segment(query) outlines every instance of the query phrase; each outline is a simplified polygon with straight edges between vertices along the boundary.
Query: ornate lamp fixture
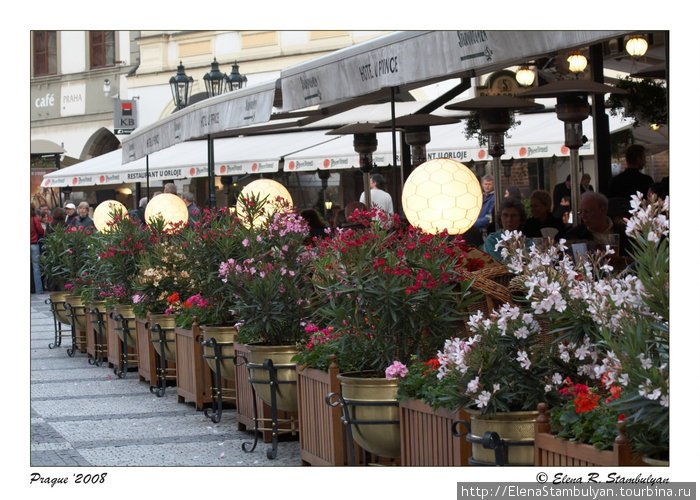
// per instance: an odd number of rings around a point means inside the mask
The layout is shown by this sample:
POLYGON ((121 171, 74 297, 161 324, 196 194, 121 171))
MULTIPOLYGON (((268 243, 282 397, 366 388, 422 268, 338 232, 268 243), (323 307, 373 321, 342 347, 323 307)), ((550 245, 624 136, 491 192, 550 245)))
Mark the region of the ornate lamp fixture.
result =
MULTIPOLYGON (((580 185, 579 172, 579 159, 578 150, 585 143, 582 131, 582 122, 591 114, 591 108, 588 102, 588 95, 612 93, 628 93, 624 90, 589 80, 561 80, 523 92, 520 96, 530 98, 543 97, 557 97, 557 103, 555 109, 558 119, 565 123, 565 145, 570 149, 570 163, 571 185, 575 187, 580 185)), ((571 188, 571 210, 574 220, 574 224, 578 223, 578 209, 580 193, 579 189, 571 188)))
POLYGON ((226 76, 226 83, 227 91, 237 90, 246 86, 247 82, 247 77, 239 73, 239 68, 237 61, 233 63, 232 68, 231 74, 226 76))
POLYGON ((587 66, 587 60, 585 56, 578 50, 574 50, 571 54, 567 59, 567 61, 569 64, 569 70, 574 73, 579 73, 585 70, 587 66))
POLYGON ((646 52, 648 48, 648 43, 645 37, 641 35, 634 35, 628 39, 625 45, 625 48, 629 55, 633 57, 639 57, 643 56, 646 52))
POLYGON ((445 109, 475 111, 479 112, 481 130, 488 138, 488 153, 493 157, 493 166, 495 197, 495 209, 497 213, 500 208, 503 195, 501 187, 501 156, 505 153, 504 140, 504 135, 511 125, 511 113, 519 109, 542 109, 543 105, 517 97, 502 95, 482 96, 446 106, 445 109))
POLYGON ((516 71, 515 76, 516 80, 520 85, 525 86, 529 86, 533 84, 535 79, 535 71, 529 66, 523 65, 516 71))
POLYGON ((181 61, 177 68, 177 72, 175 76, 171 77, 169 82, 170 84, 173 96, 173 101, 177 110, 182 109, 188 105, 192 90, 193 78, 185 74, 184 66, 183 66, 181 61))
POLYGON ((214 60, 211 64, 211 68, 209 72, 205 74, 203 78, 204 80, 208 97, 219 96, 223 91, 227 80, 227 76, 219 70, 219 66, 215 57, 214 60))

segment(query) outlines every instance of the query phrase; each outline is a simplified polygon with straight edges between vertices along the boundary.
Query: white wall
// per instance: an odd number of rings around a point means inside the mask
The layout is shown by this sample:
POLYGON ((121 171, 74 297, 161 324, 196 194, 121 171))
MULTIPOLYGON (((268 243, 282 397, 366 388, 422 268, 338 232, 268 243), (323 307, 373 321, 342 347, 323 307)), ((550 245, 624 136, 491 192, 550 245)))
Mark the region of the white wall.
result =
POLYGON ((60 31, 61 40, 60 43, 60 61, 61 67, 60 72, 63 74, 68 74, 86 71, 87 67, 86 44, 86 31, 60 31))

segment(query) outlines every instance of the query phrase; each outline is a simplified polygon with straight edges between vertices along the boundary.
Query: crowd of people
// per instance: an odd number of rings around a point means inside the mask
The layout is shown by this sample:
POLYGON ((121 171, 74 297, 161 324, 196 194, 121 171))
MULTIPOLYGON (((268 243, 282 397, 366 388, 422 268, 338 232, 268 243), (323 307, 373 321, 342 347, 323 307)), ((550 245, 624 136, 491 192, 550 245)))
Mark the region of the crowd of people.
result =
MULTIPOLYGON (((528 247, 543 237, 564 238, 571 243, 584 242, 589 249, 602 249, 609 243, 611 234, 619 234, 619 254, 625 256, 628 248, 624 219, 628 214, 630 197, 637 192, 667 197, 669 188, 668 177, 656 184, 651 177, 641 172, 646 162, 646 150, 637 144, 628 147, 626 154, 626 167, 623 172, 613 177, 605 194, 594 191, 589 174, 583 174, 580 181, 580 198, 578 212, 581 222, 574 226, 571 211, 571 179, 568 175, 564 182, 555 185, 551 195, 548 191, 536 190, 528 196, 529 214, 518 186, 507 186, 499 212, 495 213, 494 178, 488 173, 481 178, 482 194, 482 207, 476 222, 463 236, 465 243, 483 250, 498 260, 502 258, 496 244, 504 232, 518 230, 525 236, 528 247)), ((89 216, 90 205, 83 200, 77 206, 68 200, 63 207, 56 207, 50 214, 48 204, 31 208, 31 244, 32 290, 42 294, 44 288, 39 270, 39 256, 41 252, 41 239, 59 225, 94 230, 94 223, 89 216)), ((391 218, 394 212, 392 196, 384 189, 385 181, 381 173, 370 176, 370 208, 365 202, 365 194, 335 212, 330 223, 323 220, 318 211, 312 208, 303 209, 299 214, 310 224, 310 239, 327 235, 330 228, 346 228, 354 225, 350 218, 354 211, 375 208, 391 218)), ((187 206, 189 218, 188 224, 193 224, 201 217, 192 192, 184 192, 181 197, 187 206)), ((145 209, 149 199, 144 197, 139 200, 138 208, 128 211, 129 217, 145 225, 145 209)), ((177 186, 173 183, 166 183, 162 192, 177 195, 177 186)), ((150 199, 162 193, 156 191, 150 199)))

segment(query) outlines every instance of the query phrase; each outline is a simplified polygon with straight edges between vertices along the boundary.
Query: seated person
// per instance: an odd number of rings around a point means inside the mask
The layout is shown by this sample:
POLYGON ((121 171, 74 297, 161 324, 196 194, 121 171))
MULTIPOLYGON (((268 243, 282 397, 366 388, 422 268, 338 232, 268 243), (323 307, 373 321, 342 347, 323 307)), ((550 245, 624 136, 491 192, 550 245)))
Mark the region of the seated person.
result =
POLYGON ((628 241, 625 232, 625 225, 613 221, 608 215, 608 200, 606 196, 600 193, 588 192, 582 195, 579 210, 582 222, 572 228, 565 234, 570 243, 581 242, 586 242, 589 250, 604 250, 608 242, 608 235, 612 233, 620 234, 620 252, 622 256, 627 256, 628 241))
POLYGON ((532 192, 530 199, 530 210, 533 216, 526 220, 523 226, 523 232, 527 237, 534 238, 543 237, 541 230, 543 228, 552 228, 558 231, 554 238, 560 238, 564 232, 564 225, 561 219, 555 218, 551 211, 552 200, 548 192, 540 190, 532 192))
MULTIPOLYGON (((514 199, 506 198, 501 205, 498 218, 501 222, 502 229, 489 234, 485 240, 483 250, 488 254, 500 261, 502 260, 501 252, 501 248, 496 249, 495 246, 501 238, 504 231, 510 231, 521 230, 523 224, 526 218, 526 214, 525 209, 522 203, 514 199)), ((534 244, 528 237, 526 240, 527 248, 534 244)))

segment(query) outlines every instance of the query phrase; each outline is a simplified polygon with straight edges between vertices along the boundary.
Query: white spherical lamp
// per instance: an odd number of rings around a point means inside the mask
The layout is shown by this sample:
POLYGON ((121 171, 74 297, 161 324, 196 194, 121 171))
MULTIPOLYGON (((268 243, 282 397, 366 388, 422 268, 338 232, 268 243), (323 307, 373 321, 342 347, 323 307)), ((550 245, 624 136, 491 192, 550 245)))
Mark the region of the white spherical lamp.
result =
POLYGON ((239 194, 236 209, 237 213, 241 216, 246 213, 244 204, 244 200, 257 198, 260 200, 265 199, 264 212, 253 221, 253 226, 258 226, 264 223, 266 217, 284 207, 292 208, 292 199, 290 194, 286 188, 278 182, 271 179, 263 178, 254 181, 245 186, 239 194))
POLYGON ((188 211, 185 202, 177 195, 170 193, 161 193, 150 200, 147 205, 145 211, 145 219, 148 225, 152 225, 155 221, 162 218, 164 220, 166 229, 171 229, 179 223, 186 223, 188 220, 188 211))
POLYGON ((412 171, 404 185, 402 193, 402 207, 407 218, 410 223, 426 232, 435 234, 445 230, 452 235, 464 233, 477 221, 482 205, 482 190, 477 177, 464 165, 452 159, 439 158, 425 162, 412 171))
POLYGON ((109 230, 109 225, 112 221, 115 215, 120 215, 124 217, 128 217, 128 212, 125 206, 121 203, 115 200, 106 200, 99 204, 95 209, 93 213, 93 222, 97 230, 104 233, 109 230))

